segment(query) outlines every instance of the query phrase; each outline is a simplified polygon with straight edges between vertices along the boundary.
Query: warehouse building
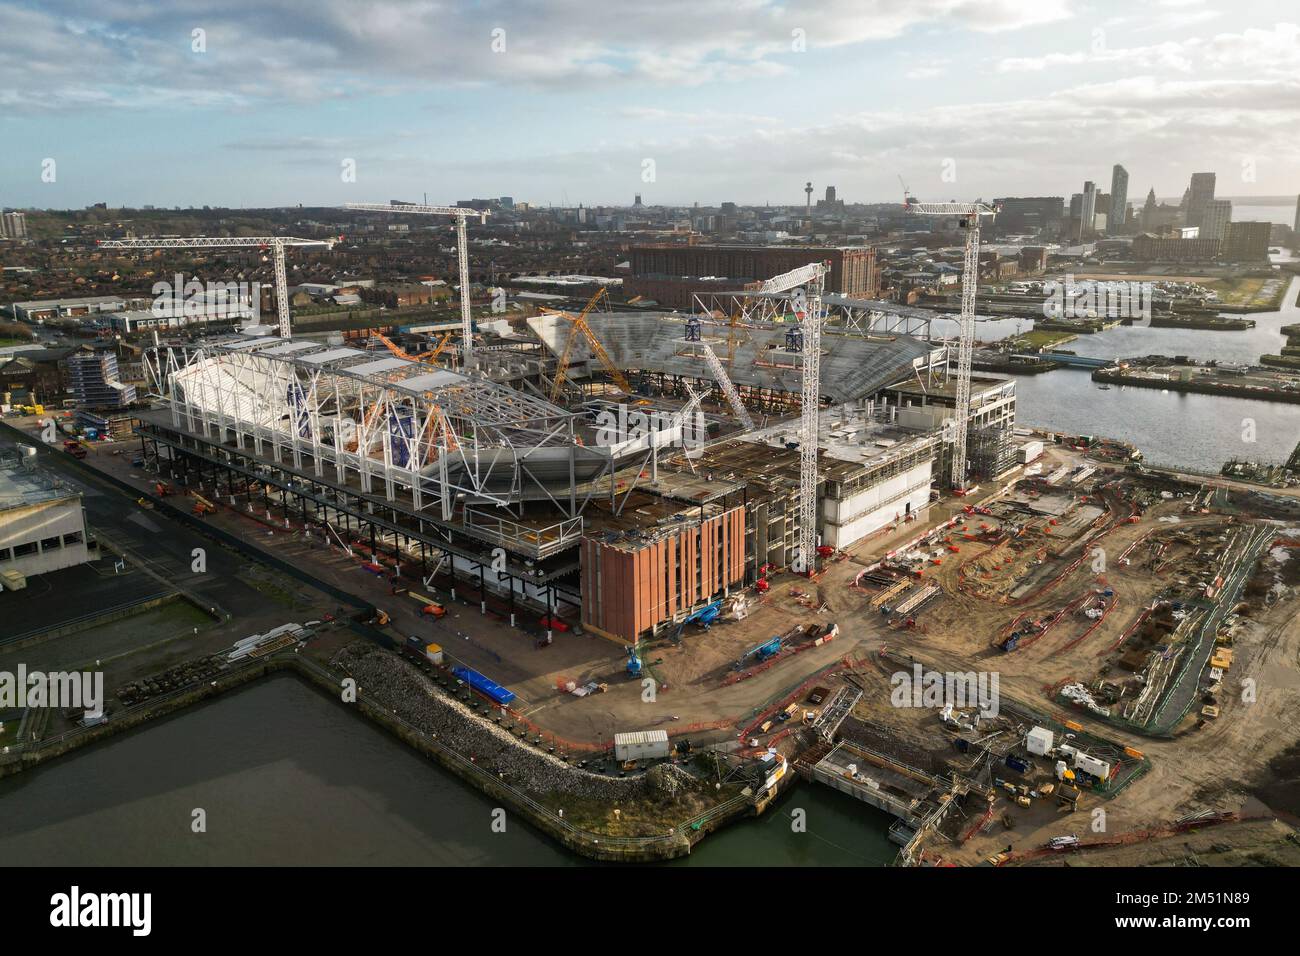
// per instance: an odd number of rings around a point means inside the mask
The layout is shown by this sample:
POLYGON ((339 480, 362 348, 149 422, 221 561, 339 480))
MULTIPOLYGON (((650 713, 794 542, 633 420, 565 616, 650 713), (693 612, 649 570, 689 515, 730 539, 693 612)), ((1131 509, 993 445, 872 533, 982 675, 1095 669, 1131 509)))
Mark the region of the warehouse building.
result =
POLYGON ((70 489, 54 476, 35 465, 36 448, 19 445, 17 449, 0 452, 0 573, 14 572, 23 577, 51 572, 86 562, 91 558, 87 546, 85 517, 80 493, 70 489))
POLYGON ((720 244, 653 244, 632 247, 629 251, 630 276, 623 283, 628 296, 644 296, 667 308, 688 309, 693 306, 693 296, 702 292, 739 291, 813 261, 825 261, 831 265, 825 288, 826 293, 858 298, 875 298, 880 287, 874 247, 760 246, 720 244))

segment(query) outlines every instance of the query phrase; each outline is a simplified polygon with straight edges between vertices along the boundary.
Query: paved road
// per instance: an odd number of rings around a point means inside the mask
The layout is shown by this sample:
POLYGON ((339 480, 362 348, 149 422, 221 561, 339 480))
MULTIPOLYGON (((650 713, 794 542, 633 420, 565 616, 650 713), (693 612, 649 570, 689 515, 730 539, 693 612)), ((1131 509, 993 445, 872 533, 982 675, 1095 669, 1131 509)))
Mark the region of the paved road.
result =
MULTIPOLYGON (((250 562, 246 555, 225 548, 168 516, 164 510, 145 510, 117 486, 89 475, 61 450, 42 447, 39 452, 40 463, 83 494, 87 523, 114 546, 124 548, 132 558, 163 582, 187 592, 205 606, 229 613, 236 619, 245 616, 257 617, 277 606, 272 598, 240 578, 240 572, 249 568, 250 562), (203 549, 207 569, 202 572, 193 571, 195 548, 203 549)), ((132 443, 120 443, 125 456, 133 453, 132 443)), ((102 445, 92 455, 110 454, 102 445)), ((283 618, 289 610, 282 608, 278 611, 283 618)))

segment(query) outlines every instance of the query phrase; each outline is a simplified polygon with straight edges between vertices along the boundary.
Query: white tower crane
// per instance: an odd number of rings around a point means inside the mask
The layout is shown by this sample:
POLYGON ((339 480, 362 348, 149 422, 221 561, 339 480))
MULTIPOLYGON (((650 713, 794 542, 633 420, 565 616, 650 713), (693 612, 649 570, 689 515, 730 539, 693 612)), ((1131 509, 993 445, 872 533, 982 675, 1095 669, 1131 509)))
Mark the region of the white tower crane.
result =
POLYGON ((924 215, 957 216, 966 233, 959 329, 959 337, 954 420, 954 438, 951 483, 954 490, 964 490, 966 485, 967 424, 970 414, 971 369, 975 328, 975 305, 978 280, 980 228, 981 217, 997 215, 998 207, 982 203, 920 203, 905 191, 904 204, 908 211, 924 215))
POLYGON ((139 238, 99 241, 98 248, 113 249, 182 249, 254 247, 273 250, 274 280, 277 304, 277 314, 280 338, 290 337, 290 316, 285 258, 285 249, 289 246, 322 246, 332 248, 335 243, 334 239, 318 240, 283 237, 192 237, 188 238, 139 238))
POLYGON ((488 211, 469 208, 418 204, 346 203, 345 208, 352 210, 400 214, 441 215, 452 216, 456 221, 457 244, 460 286, 460 299, 462 326, 462 350, 464 364, 467 368, 472 352, 472 323, 470 302, 466 219, 472 216, 478 218, 481 224, 486 222, 488 211))
POLYGON ((797 313, 802 309, 800 329, 802 363, 800 448, 799 543, 795 569, 811 576, 816 564, 817 518, 817 470, 819 427, 821 328, 823 317, 822 297, 828 266, 823 263, 811 263, 764 281, 756 295, 781 295, 786 292, 797 313))

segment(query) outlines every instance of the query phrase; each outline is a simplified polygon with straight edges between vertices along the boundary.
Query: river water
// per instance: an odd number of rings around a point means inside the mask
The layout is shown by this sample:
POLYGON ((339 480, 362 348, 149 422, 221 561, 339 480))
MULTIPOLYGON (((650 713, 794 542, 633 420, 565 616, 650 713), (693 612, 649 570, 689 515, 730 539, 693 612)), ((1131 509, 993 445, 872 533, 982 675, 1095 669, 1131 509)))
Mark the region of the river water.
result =
MULTIPOLYGON (((577 865, 584 862, 521 823, 508 823, 505 834, 489 829, 492 802, 377 729, 292 678, 275 678, 0 784, 0 865, 220 865, 224 864, 577 865), (206 812, 206 833, 191 832, 194 809, 206 812)), ((1153 464, 1214 471, 1229 457, 1283 460, 1300 439, 1300 407, 1255 401, 1129 388, 1098 389, 1085 371, 1060 370, 1018 379, 1020 422, 1076 434, 1097 434, 1133 441, 1153 464)), ((884 865, 896 852, 886 837, 889 817, 824 787, 800 783, 772 811, 707 837, 692 855, 671 865, 884 865), (806 833, 793 833, 789 819, 795 807, 806 811, 806 833)), ((1208 332, 1126 327, 1081 337, 1068 347, 1083 355, 1130 356, 1154 353, 1250 362, 1281 347, 1277 327, 1300 320, 1300 279, 1293 280, 1279 312, 1252 315, 1258 326, 1250 332, 1208 332)), ((987 341, 1027 329, 1029 322, 1015 319, 980 324, 980 338, 987 341)))
MULTIPOLYGON (((1086 370, 1064 369, 1036 375, 1017 376, 1018 422, 1072 434, 1091 434, 1131 441, 1141 449, 1148 464, 1216 472, 1229 457, 1283 462, 1300 440, 1300 406, 1243 399, 1123 387, 1099 388, 1086 370)), ((1123 326, 1079 337, 1061 348, 1089 357, 1126 358, 1155 354, 1256 364, 1261 354, 1278 354, 1285 341, 1279 327, 1300 321, 1300 278, 1292 278, 1278 311, 1249 314, 1256 327, 1245 331, 1186 330, 1123 326)), ((976 325, 979 342, 991 342, 1032 329, 1032 319, 1015 318, 982 320, 976 325)), ((956 334, 956 322, 944 319, 933 323, 936 336, 956 334)))
MULTIPOLYGON (((0 783, 0 865, 580 865, 585 862, 509 815, 504 834, 491 831, 493 802, 378 729, 292 677, 276 677, 0 783), (206 833, 191 830, 196 808, 206 812, 206 833)), ((800 783, 772 811, 706 837, 693 854, 670 865, 882 865, 892 861, 896 848, 887 840, 888 817, 828 788, 800 783), (806 810, 806 833, 792 833, 791 810, 806 810)))

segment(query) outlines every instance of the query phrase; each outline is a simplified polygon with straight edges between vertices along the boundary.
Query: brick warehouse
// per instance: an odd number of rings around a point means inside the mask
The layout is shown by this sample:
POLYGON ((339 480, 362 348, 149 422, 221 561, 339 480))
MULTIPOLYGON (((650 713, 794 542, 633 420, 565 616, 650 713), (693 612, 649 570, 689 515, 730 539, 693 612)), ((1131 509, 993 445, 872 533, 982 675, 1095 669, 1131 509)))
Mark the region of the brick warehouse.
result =
POLYGON ((644 295, 670 308, 690 308, 692 294, 701 291, 740 290, 751 284, 816 261, 829 261, 831 270, 826 287, 826 292, 853 298, 875 298, 879 292, 879 278, 874 247, 852 247, 770 246, 654 244, 634 246, 629 251, 631 276, 623 284, 629 295, 644 295), (705 276, 709 285, 720 288, 701 288, 705 276))

